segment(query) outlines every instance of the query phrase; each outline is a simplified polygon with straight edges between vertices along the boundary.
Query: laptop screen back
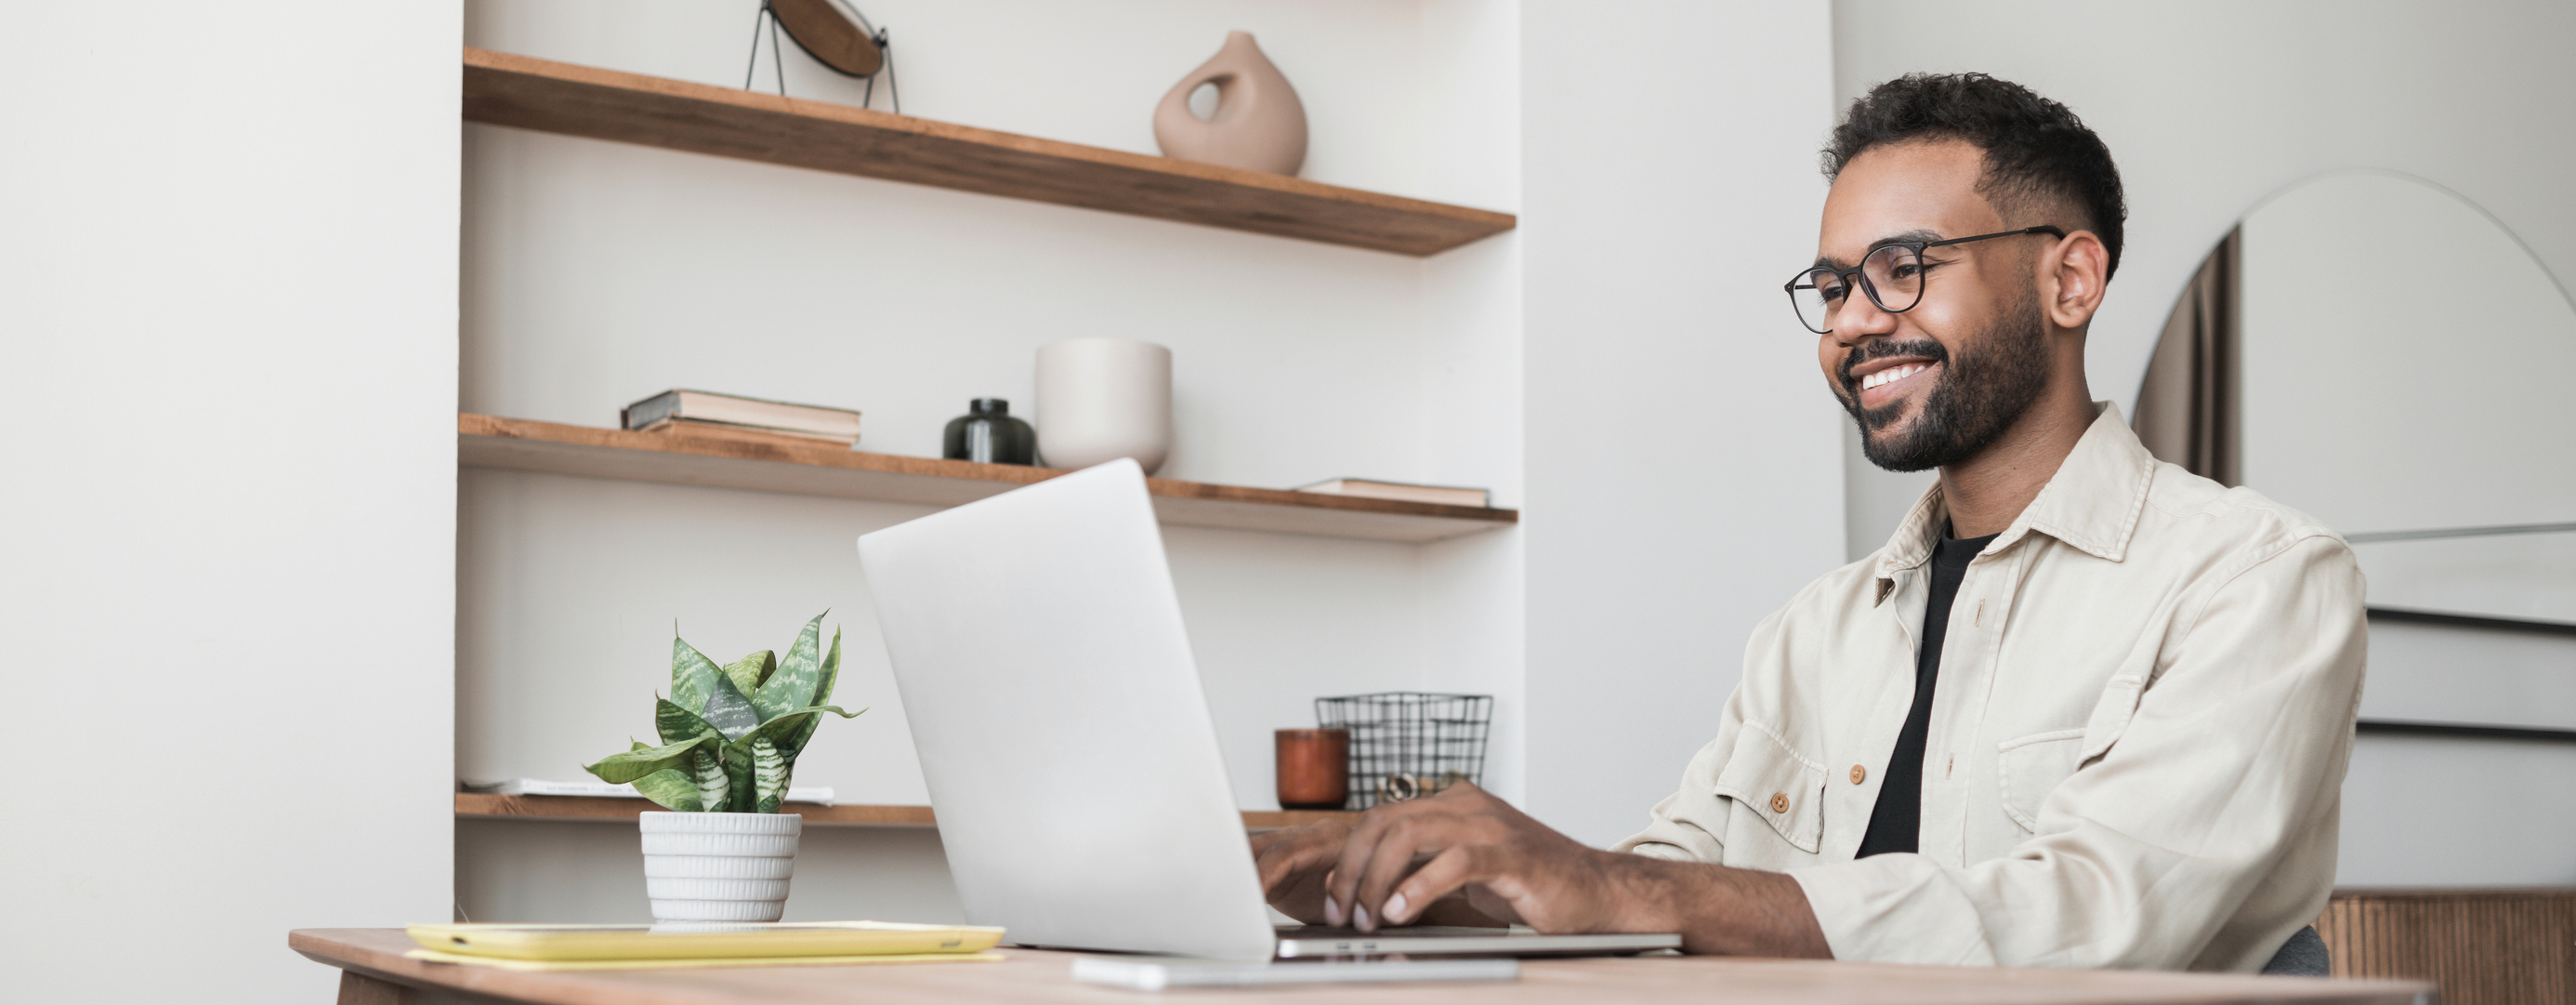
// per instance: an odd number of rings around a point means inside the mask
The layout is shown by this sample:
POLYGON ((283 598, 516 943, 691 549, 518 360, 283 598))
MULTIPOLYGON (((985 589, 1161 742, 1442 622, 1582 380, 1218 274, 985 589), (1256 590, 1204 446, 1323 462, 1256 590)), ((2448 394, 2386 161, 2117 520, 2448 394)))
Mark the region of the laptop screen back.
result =
POLYGON ((859 551, 967 921, 1006 927, 1017 944, 1170 953, 1225 959, 1270 959, 1276 942, 1185 633, 1141 468, 1123 459, 925 517, 859 538, 859 551))

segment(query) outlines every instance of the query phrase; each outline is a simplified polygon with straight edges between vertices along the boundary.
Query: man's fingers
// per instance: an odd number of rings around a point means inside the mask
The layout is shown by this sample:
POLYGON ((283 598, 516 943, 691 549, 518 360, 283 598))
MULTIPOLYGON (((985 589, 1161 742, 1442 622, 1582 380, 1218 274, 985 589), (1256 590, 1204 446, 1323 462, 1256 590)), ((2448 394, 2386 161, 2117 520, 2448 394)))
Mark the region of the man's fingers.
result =
POLYGON ((1305 874, 1314 874, 1330 869, 1339 852, 1344 827, 1337 823, 1327 822, 1305 827, 1287 829, 1260 836, 1270 839, 1256 843, 1256 870, 1266 891, 1305 874))
POLYGON ((1409 804, 1380 805, 1369 811, 1343 840, 1326 887, 1329 912, 1340 914, 1343 922, 1365 929, 1373 927, 1374 918, 1365 919, 1372 924, 1365 924, 1353 907, 1358 904, 1357 891, 1368 870, 1366 866, 1391 824, 1419 811, 1409 804))
POLYGON ((1323 887, 1348 828, 1336 822, 1329 822, 1271 832, 1257 845, 1256 868, 1266 899, 1277 909, 1305 923, 1335 923, 1334 913, 1324 910, 1323 887))
MULTIPOLYGON (((1376 911, 1375 900, 1360 900, 1360 885, 1370 874, 1369 864, 1389 830, 1421 817, 1454 815, 1457 799, 1444 803, 1434 798, 1379 805, 1369 810, 1343 841, 1327 887, 1327 896, 1332 904, 1347 912, 1345 920, 1364 929, 1374 928, 1373 914, 1364 925, 1352 905, 1367 904, 1370 911, 1376 911)), ((1396 855, 1398 866, 1389 880, 1399 879, 1414 853, 1414 849, 1405 849, 1396 855)))
POLYGON ((1464 846, 1452 846, 1438 853, 1398 883, 1382 904, 1381 912, 1387 924, 1406 924, 1416 919, 1429 905, 1471 884, 1482 882, 1488 878, 1482 863, 1491 856, 1475 848, 1464 846))
MULTIPOLYGON (((1361 865, 1363 871, 1352 893, 1354 903, 1367 912, 1372 922, 1383 921, 1382 902, 1411 871, 1418 857, 1435 854, 1456 842, 1443 838, 1460 830, 1457 818, 1441 815, 1418 814, 1390 823, 1361 865)), ((1373 924, 1361 926, 1366 930, 1377 926, 1373 924)))

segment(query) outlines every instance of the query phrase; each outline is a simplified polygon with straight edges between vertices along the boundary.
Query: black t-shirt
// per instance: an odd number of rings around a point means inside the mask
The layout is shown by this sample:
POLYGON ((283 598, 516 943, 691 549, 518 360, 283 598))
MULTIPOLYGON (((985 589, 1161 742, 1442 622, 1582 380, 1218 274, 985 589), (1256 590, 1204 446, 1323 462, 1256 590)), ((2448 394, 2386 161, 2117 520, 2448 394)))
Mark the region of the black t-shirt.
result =
POLYGON ((1856 858, 1894 852, 1917 852, 1919 845, 1922 773, 1925 759, 1929 717, 1950 610, 1969 562, 1999 535, 1967 539, 1951 539, 1945 526, 1943 540, 1937 543, 1931 561, 1930 589, 1918 653, 1915 687, 1911 706, 1883 775, 1882 785, 1856 858))

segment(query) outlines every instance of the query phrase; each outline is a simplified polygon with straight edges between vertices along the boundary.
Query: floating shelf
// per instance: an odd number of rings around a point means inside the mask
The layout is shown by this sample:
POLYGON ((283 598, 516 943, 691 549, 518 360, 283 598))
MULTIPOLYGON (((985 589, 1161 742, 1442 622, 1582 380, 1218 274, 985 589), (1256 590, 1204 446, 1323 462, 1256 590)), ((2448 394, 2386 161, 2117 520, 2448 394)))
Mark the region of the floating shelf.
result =
MULTIPOLYGON (((457 817, 616 822, 636 820, 639 813, 660 808, 642 798, 617 798, 550 796, 509 796, 481 793, 457 793, 454 800, 457 817)), ((927 828, 937 826, 931 807, 903 805, 822 805, 791 803, 783 811, 802 815, 807 825, 927 828)), ((1328 820, 1356 822, 1360 813, 1340 811, 1243 811, 1242 816, 1247 829, 1275 829, 1328 820)))
MULTIPOLYGON (((577 426, 464 413, 459 416, 459 465, 623 480, 681 484, 945 506, 957 505, 1065 474, 1066 470, 865 453, 826 445, 751 442, 577 426)), ((1428 542, 1509 526, 1517 521, 1517 510, 1453 506, 1148 478, 1157 517, 1167 524, 1407 542, 1428 542)))
POLYGON ((1420 256, 1438 253, 1515 227, 1514 215, 1333 186, 1291 177, 1052 141, 839 105, 574 65, 468 47, 463 52, 463 117, 469 121, 632 143, 1420 256))

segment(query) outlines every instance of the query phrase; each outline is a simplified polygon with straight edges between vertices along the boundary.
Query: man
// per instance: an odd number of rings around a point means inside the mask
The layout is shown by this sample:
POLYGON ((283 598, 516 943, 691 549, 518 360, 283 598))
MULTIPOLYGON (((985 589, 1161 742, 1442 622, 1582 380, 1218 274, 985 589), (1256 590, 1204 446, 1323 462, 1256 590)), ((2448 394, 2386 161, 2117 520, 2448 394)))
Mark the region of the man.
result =
POLYGON ((2090 400, 2083 343, 2119 258, 2125 206, 2109 151, 2067 108, 2008 82, 1971 74, 1902 77, 1858 100, 1832 137, 1818 259, 1789 285, 1830 387, 1858 422, 1869 458, 1896 471, 1938 467, 1940 478, 1879 552, 1813 582, 1756 630, 1716 733, 1642 832, 1608 851, 1585 848, 1471 786, 1371 810, 1354 829, 1330 824, 1274 833, 1256 846, 1272 902, 1299 919, 1367 928, 1479 914, 1552 932, 1682 932, 1688 951, 1957 964, 2322 972, 2322 947, 2304 926, 2321 912, 2335 871, 2338 812, 2365 652, 2362 578, 2344 542, 2307 516, 2153 460, 2109 404, 2090 400))

